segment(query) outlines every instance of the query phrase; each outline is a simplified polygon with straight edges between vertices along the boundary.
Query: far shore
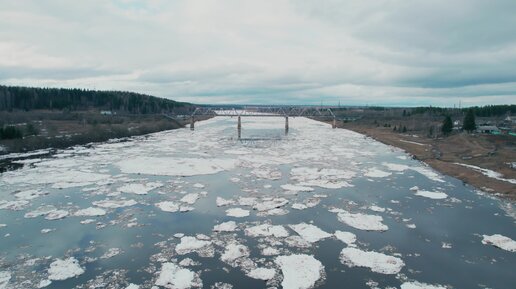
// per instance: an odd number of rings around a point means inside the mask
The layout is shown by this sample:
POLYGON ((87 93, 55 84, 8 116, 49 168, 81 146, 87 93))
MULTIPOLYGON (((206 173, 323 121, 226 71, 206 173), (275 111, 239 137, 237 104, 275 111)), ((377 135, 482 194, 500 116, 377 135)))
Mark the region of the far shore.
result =
POLYGON ((510 168, 509 162, 515 160, 513 147, 514 137, 510 136, 480 135, 472 135, 465 133, 459 133, 443 138, 431 138, 414 134, 394 132, 391 128, 379 127, 351 122, 342 122, 338 121, 337 127, 351 130, 365 135, 383 143, 402 149, 411 154, 414 158, 424 162, 439 172, 456 178, 481 190, 512 201, 516 200, 516 171, 510 168), (493 177, 489 171, 481 171, 481 168, 499 173, 498 179, 493 177))

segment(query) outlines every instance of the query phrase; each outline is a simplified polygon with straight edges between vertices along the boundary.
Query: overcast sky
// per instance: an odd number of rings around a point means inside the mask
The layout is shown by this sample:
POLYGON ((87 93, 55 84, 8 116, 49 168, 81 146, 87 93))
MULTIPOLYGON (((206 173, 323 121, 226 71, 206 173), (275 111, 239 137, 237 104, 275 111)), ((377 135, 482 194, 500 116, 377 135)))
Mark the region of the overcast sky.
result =
POLYGON ((516 1, 478 0, 367 0, 345 1, 223 0, 147 1, 125 0, 32 0, 0 0, 0 84, 119 90, 129 90, 177 100, 201 103, 308 104, 377 105, 420 105, 453 106, 461 101, 463 106, 508 103, 516 103, 516 1))

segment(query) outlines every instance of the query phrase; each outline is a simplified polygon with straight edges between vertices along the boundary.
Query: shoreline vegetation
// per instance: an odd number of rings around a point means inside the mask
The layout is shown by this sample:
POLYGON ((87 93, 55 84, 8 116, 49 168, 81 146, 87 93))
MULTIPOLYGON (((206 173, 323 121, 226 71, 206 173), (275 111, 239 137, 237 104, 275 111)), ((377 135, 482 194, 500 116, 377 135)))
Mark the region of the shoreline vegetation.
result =
MULTIPOLYGON (((439 172, 456 178, 481 190, 512 201, 516 200, 516 172, 514 167, 515 157, 515 147, 516 137, 509 135, 500 135, 473 133, 458 131, 448 135, 429 136, 421 130, 414 129, 411 124, 420 124, 422 120, 406 119, 402 121, 379 117, 337 121, 337 128, 341 128, 351 130, 372 138, 385 144, 402 149, 413 156, 413 158, 424 162, 439 172), (393 125, 386 125, 390 122, 404 128, 400 131, 393 130, 393 125)), ((432 122, 427 119, 427 124, 436 128, 432 122)), ((325 120, 320 120, 328 123, 332 122, 325 120)))
MULTIPOLYGON (((24 153, 44 149, 57 149, 120 138, 143 135, 151 133, 183 127, 189 120, 171 118, 166 115, 189 115, 196 107, 189 103, 180 102, 137 93, 121 91, 103 91, 61 88, 42 88, 7 86, 0 85, 0 156, 12 153, 24 153)), ((0 168, 5 169, 6 155, 0 162, 0 168)))

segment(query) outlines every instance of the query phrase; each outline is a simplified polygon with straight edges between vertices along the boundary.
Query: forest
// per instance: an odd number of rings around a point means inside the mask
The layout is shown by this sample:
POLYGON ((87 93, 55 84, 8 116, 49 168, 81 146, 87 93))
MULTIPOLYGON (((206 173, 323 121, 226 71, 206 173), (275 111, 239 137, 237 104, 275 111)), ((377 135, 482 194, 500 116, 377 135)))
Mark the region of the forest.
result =
POLYGON ((62 110, 73 111, 106 110, 134 114, 153 114, 170 112, 178 108, 182 108, 191 104, 132 92, 120 91, 103 91, 79 89, 57 88, 41 88, 10 86, 6 86, 0 85, 0 111, 10 111, 21 110, 25 111, 38 110, 62 110))

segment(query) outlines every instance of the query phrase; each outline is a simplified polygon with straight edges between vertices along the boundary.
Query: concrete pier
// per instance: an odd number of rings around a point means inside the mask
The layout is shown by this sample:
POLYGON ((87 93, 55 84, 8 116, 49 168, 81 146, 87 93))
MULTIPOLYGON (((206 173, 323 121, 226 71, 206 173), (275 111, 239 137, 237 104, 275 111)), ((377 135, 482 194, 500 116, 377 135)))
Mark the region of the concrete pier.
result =
POLYGON ((285 135, 287 135, 289 130, 289 126, 288 117, 289 116, 285 117, 285 135))
POLYGON ((238 122, 237 127, 238 135, 238 139, 241 139, 241 116, 238 116, 238 122))
POLYGON ((193 116, 191 118, 190 124, 190 128, 193 132, 194 128, 194 124, 195 120, 193 116))

